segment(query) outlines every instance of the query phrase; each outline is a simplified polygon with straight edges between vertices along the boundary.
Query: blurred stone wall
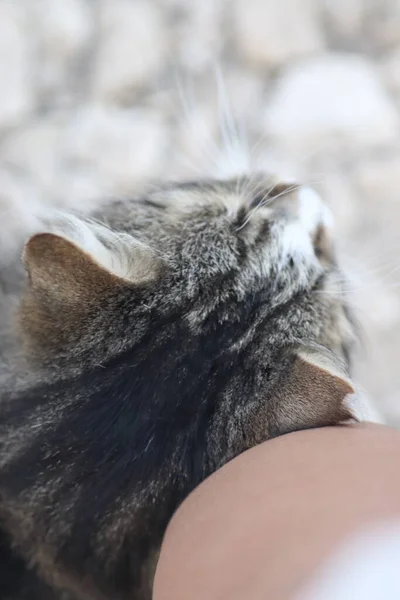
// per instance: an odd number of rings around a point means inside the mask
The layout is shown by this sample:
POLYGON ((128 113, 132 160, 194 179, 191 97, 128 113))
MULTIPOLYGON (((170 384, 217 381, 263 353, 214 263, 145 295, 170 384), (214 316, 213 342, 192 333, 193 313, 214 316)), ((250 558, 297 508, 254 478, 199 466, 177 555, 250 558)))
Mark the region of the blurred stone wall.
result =
POLYGON ((215 72, 215 65, 220 64, 227 94, 238 125, 238 136, 245 128, 254 163, 294 175, 318 188, 332 207, 338 220, 338 236, 350 267, 358 273, 353 286, 360 319, 367 331, 358 377, 395 422, 400 422, 400 294, 399 245, 400 205, 400 0, 0 0, 0 207, 17 206, 27 211, 44 202, 83 208, 95 205, 105 197, 132 194, 147 179, 205 174, 218 157, 212 139, 218 139, 220 116, 217 109, 227 103, 215 72))

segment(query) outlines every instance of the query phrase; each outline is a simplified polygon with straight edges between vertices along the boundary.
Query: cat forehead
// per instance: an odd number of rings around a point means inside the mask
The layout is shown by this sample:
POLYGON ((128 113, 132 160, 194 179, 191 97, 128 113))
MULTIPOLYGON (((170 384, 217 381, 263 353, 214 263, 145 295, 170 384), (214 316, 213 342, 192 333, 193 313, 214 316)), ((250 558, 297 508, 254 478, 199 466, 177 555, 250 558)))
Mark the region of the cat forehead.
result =
MULTIPOLYGON (((154 206, 169 209, 167 212, 174 212, 178 215, 193 214, 216 216, 224 215, 229 218, 234 219, 239 216, 245 217, 247 213, 255 214, 261 207, 263 217, 283 214, 279 210, 275 213, 276 209, 283 206, 282 200, 288 199, 290 203, 294 197, 307 196, 306 203, 311 209, 311 213, 315 212, 315 204, 321 205, 320 198, 316 203, 314 198, 307 198, 311 195, 317 196, 314 191, 292 182, 283 181, 278 177, 270 175, 254 174, 253 175, 223 180, 206 180, 174 184, 170 184, 153 192, 148 196, 147 201, 154 206), (276 199, 281 199, 277 204, 276 199)), ((288 210, 287 216, 297 214, 298 210, 288 210)))
POLYGON ((233 181, 193 182, 169 187, 152 193, 150 198, 154 203, 166 208, 178 209, 190 211, 199 208, 208 208, 213 207, 227 210, 233 214, 246 204, 245 184, 239 180, 233 181))
POLYGON ((180 183, 176 184, 172 183, 151 193, 149 197, 154 203, 164 207, 179 208, 189 210, 203 207, 208 208, 225 209, 233 215, 243 208, 249 208, 253 198, 266 199, 288 194, 298 187, 288 183, 283 183, 276 177, 257 174, 251 176, 234 178, 226 180, 205 180, 180 183))

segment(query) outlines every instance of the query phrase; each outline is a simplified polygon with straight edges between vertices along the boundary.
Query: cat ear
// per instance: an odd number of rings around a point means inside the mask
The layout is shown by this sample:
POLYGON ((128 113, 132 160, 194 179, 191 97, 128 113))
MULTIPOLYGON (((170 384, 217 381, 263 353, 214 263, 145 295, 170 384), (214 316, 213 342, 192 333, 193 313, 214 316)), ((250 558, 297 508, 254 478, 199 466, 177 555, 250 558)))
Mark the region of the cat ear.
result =
POLYGON ((43 292, 48 296, 52 296, 66 303, 76 302, 86 298, 95 298, 98 294, 111 287, 126 284, 143 282, 152 278, 156 269, 156 259, 153 252, 130 236, 115 235, 104 228, 97 227, 98 231, 94 231, 88 226, 82 225, 76 240, 51 233, 37 234, 30 239, 24 249, 23 258, 29 277, 32 289, 38 293, 43 292))
POLYGON ((87 252, 69 240, 57 235, 48 233, 34 235, 26 244, 23 255, 23 259, 29 278, 31 292, 38 299, 57 301, 61 304, 67 305, 88 300, 95 297, 107 287, 119 284, 118 277, 87 252))
POLYGON ((89 228, 81 231, 77 241, 52 233, 44 233, 33 236, 26 245, 23 256, 30 284, 21 306, 20 320, 25 340, 28 344, 30 353, 48 353, 65 350, 68 346, 75 345, 87 334, 102 315, 104 320, 109 326, 118 316, 118 300, 127 294, 138 295, 142 285, 155 277, 158 270, 159 261, 152 251, 129 236, 120 236, 96 226, 94 231, 89 228))
POLYGON ((285 384, 280 392, 276 407, 276 413, 277 423, 280 433, 319 426, 336 425, 353 419, 347 400, 350 395, 355 393, 354 387, 342 366, 330 353, 318 350, 300 349, 291 356, 291 366, 288 370, 285 384))

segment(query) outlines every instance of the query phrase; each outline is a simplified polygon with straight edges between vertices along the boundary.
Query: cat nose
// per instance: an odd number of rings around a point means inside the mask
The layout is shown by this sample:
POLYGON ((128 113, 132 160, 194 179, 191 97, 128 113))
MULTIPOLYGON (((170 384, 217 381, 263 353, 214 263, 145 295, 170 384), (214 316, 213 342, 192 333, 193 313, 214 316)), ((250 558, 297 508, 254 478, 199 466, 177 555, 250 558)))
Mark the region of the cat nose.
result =
POLYGON ((270 204, 273 209, 274 205, 289 220, 297 221, 310 235, 314 235, 317 229, 324 227, 329 233, 333 228, 334 222, 332 213, 324 203, 318 193, 310 187, 284 183, 274 186, 270 204))
POLYGON ((301 224, 307 231, 311 235, 315 235, 316 231, 323 229, 328 233, 330 233, 334 226, 334 221, 332 213, 322 200, 318 193, 313 189, 309 187, 302 187, 297 191, 298 213, 298 218, 301 224))
POLYGON ((285 193, 278 195, 273 199, 273 203, 276 202, 276 207, 287 222, 286 239, 289 246, 293 247, 297 244, 301 244, 304 234, 308 240, 305 244, 307 247, 311 243, 315 255, 320 261, 330 263, 334 257, 333 238, 333 229, 334 223, 332 213, 324 203, 318 193, 310 187, 292 185, 291 188, 287 186, 285 193))
POLYGON ((298 192, 298 218, 301 224, 307 231, 311 238, 315 254, 321 261, 331 261, 333 256, 333 233, 334 221, 333 216, 329 208, 325 205, 317 192, 311 188, 307 187, 303 187, 298 192))

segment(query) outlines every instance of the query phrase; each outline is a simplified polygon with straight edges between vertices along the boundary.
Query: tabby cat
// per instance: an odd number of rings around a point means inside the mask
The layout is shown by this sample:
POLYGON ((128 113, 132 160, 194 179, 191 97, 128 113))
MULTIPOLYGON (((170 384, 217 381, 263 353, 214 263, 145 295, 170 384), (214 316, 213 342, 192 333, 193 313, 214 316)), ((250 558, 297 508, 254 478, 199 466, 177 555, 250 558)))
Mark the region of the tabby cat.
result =
POLYGON ((343 278, 335 255, 332 218, 316 193, 309 188, 281 183, 263 176, 166 185, 132 201, 115 201, 88 220, 59 214, 27 242, 23 255, 28 279, 16 322, 18 354, 4 360, 0 410, 0 538, 2 599, 150 600, 153 577, 163 533, 175 509, 202 480, 237 455, 262 441, 299 429, 338 424, 358 416, 349 409, 348 396, 354 392, 347 373, 356 335, 351 312, 341 289, 343 278))

